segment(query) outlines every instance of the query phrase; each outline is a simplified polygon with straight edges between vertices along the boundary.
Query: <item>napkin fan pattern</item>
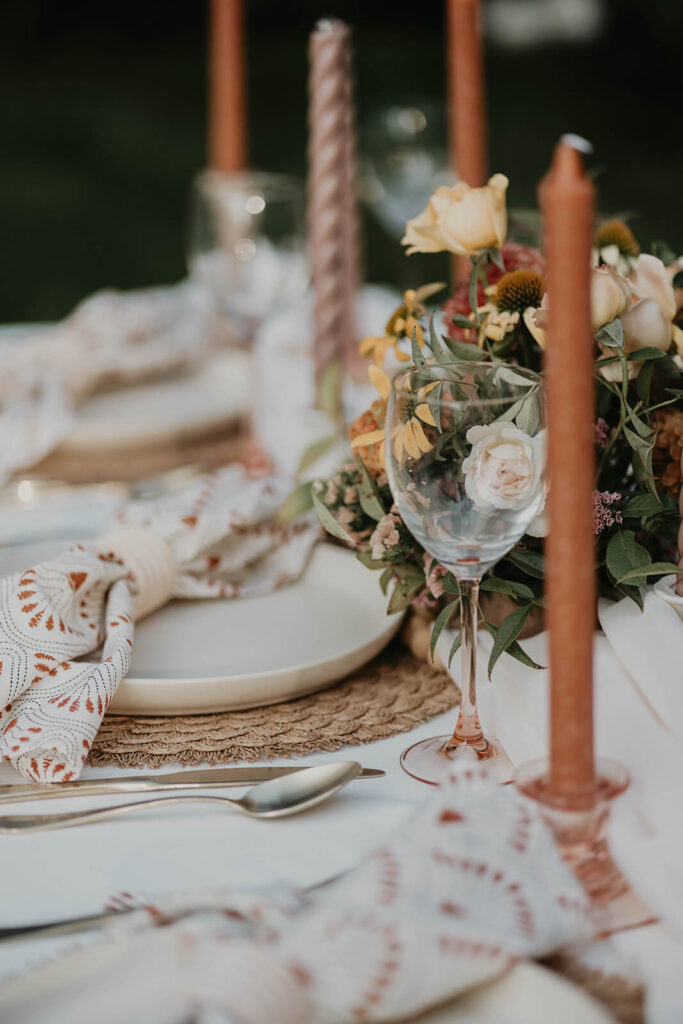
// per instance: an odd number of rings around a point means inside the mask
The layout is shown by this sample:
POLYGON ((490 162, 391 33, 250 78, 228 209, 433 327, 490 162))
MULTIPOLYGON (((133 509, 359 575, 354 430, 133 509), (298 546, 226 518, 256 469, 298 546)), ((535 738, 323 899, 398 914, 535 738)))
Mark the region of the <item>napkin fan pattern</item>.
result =
POLYGON ((276 478, 250 479, 241 467, 228 467, 195 482, 188 490, 161 501, 132 503, 121 510, 117 529, 94 543, 80 545, 54 559, 0 581, 0 758, 10 760, 19 772, 38 782, 68 781, 79 774, 102 719, 121 680, 129 670, 134 640, 134 622, 172 599, 251 596, 282 587, 300 576, 319 531, 310 519, 284 526, 273 519, 289 490, 287 482, 276 478), (101 648, 99 661, 79 660, 101 648))

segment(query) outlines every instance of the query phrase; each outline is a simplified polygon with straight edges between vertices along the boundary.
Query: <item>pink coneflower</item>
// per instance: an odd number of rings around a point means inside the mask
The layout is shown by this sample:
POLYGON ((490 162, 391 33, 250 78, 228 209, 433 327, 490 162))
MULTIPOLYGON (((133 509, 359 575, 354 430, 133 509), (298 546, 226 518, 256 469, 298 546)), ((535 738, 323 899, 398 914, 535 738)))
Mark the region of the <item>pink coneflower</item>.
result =
POLYGON ((616 524, 621 524, 623 520, 622 512, 613 506, 622 501, 622 495, 618 492, 593 491, 593 532, 596 537, 606 529, 616 524))

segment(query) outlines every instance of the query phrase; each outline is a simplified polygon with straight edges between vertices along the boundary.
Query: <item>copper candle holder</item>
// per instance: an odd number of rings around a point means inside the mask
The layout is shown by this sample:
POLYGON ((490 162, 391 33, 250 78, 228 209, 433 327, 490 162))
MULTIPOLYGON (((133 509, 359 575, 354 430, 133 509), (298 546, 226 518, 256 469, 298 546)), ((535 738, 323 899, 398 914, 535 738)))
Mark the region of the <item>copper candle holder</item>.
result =
POLYGON ((582 886, 590 900, 597 938, 603 938, 615 932, 655 923, 656 918, 639 898, 619 869, 611 854, 607 837, 607 825, 611 801, 622 795, 629 786, 630 778, 625 768, 616 762, 598 759, 595 764, 595 781, 593 785, 567 792, 558 791, 552 784, 549 762, 542 760, 523 765, 516 773, 515 784, 521 794, 534 802, 542 817, 551 829, 562 857, 582 886))

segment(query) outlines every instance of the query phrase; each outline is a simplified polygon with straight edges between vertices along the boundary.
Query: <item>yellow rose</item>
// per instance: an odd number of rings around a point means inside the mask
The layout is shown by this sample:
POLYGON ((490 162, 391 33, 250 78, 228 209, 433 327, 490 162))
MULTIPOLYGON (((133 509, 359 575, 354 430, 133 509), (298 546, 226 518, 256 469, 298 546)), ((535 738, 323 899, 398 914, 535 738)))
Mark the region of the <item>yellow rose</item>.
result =
POLYGON ((458 255, 472 255, 493 247, 500 247, 505 240, 507 232, 507 215, 505 197, 509 179, 501 174, 496 174, 490 178, 487 186, 472 188, 462 181, 453 188, 440 187, 431 198, 425 210, 408 222, 402 244, 408 246, 407 255, 417 252, 430 253, 446 250, 458 255))
POLYGON ((632 301, 632 292, 628 281, 608 266, 602 266, 597 268, 593 268, 591 274, 591 311, 592 331, 596 331, 624 313, 629 309, 632 301))
POLYGON ((660 307, 665 318, 672 321, 677 311, 677 305, 672 285, 666 268, 661 260, 650 254, 641 254, 637 259, 634 270, 629 278, 635 299, 654 299, 660 307))

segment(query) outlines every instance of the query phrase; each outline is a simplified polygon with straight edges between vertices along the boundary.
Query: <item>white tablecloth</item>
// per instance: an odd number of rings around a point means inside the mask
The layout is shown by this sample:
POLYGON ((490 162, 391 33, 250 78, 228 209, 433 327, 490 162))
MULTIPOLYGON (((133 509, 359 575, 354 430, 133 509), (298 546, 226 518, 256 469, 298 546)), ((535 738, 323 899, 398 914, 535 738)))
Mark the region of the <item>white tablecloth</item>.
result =
MULTIPOLYGON (((301 886, 312 885, 351 867, 403 822, 428 794, 427 787, 404 774, 397 763, 401 750, 413 741, 453 729, 453 711, 434 719, 405 734, 368 745, 307 757, 305 764, 350 758, 387 772, 385 779, 355 781, 333 800, 304 815, 274 822, 258 822, 209 806, 161 809, 151 814, 71 830, 0 837, 0 925, 19 924, 98 912, 119 892, 147 894, 199 890, 217 886, 264 885, 279 879, 301 886)), ((600 752, 628 763, 634 776, 631 798, 651 812, 655 823, 680 814, 683 773, 683 748, 677 736, 649 710, 636 685, 616 658, 606 637, 596 638, 598 742, 600 752)), ((546 702, 544 674, 533 675, 509 659, 503 659, 493 687, 483 682, 483 706, 515 761, 544 754, 546 702)), ((656 982, 683 977, 683 949, 665 924, 620 934, 582 951, 590 965, 656 982)), ((0 980, 66 947, 73 939, 46 939, 0 946, 0 980)), ((652 854, 647 841, 632 844, 643 871, 653 874, 652 865, 641 861, 652 854)), ((122 798, 110 797, 93 800, 59 800, 59 811, 122 798)), ((112 768, 88 768, 83 779, 127 774, 112 768)), ((46 810, 46 803, 12 804, 10 813, 46 810)), ((0 765, 0 783, 21 783, 9 765, 0 765)), ((543 655, 544 637, 532 640, 532 656, 543 655)), ((667 1024, 682 1019, 683 1015, 650 1017, 667 1024)), ((673 871, 671 885, 682 876, 673 871)), ((481 651, 485 665, 486 640, 481 651)), ((240 795, 236 788, 225 795, 240 795)))

